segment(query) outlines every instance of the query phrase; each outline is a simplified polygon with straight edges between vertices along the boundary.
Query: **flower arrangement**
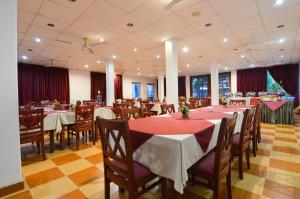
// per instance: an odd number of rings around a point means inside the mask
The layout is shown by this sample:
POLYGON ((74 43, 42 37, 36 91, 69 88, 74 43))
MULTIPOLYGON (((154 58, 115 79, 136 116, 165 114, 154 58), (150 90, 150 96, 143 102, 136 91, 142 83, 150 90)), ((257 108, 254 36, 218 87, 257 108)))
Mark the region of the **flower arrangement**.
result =
POLYGON ((183 119, 184 118, 188 118, 189 114, 189 108, 188 107, 184 105, 185 106, 180 107, 179 110, 182 114, 183 119))
POLYGON ((226 107, 227 105, 227 101, 226 97, 222 97, 220 101, 221 105, 222 105, 226 107))

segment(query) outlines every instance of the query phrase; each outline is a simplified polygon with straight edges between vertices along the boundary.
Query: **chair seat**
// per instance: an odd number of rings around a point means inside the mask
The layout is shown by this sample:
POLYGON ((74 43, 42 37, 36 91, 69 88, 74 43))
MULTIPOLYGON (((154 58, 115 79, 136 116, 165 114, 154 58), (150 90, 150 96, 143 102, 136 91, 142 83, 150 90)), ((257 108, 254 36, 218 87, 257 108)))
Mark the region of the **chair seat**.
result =
POLYGON ((240 134, 238 133, 234 135, 233 138, 233 145, 236 146, 240 145, 240 134))
MULTIPOLYGON (((144 178, 150 176, 148 175, 153 175, 151 171, 146 167, 141 164, 140 164, 136 162, 134 162, 134 180, 138 181, 144 178)), ((114 164, 119 167, 123 169, 126 169, 126 165, 117 161, 113 161, 113 165, 114 164)), ((120 172, 114 171, 118 174, 124 178, 126 178, 126 174, 124 172, 120 172)))
POLYGON ((191 169, 194 174, 200 177, 211 180, 212 179, 214 175, 215 159, 215 152, 212 152, 203 158, 193 165, 191 169))

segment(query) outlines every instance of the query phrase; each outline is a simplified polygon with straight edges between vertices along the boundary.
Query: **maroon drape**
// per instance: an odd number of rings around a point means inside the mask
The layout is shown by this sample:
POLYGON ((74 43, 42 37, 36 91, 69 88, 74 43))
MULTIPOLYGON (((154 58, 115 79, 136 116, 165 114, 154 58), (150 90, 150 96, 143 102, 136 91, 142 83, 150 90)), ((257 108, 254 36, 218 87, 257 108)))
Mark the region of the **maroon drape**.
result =
POLYGON ((270 74, 276 82, 278 82, 282 81, 282 86, 285 91, 291 95, 295 97, 294 103, 297 105, 299 104, 299 64, 289 64, 285 65, 281 65, 269 67, 268 70, 270 74))
POLYGON ((185 98, 186 94, 186 89, 185 76, 180 76, 182 77, 178 77, 178 96, 184 96, 185 98))
POLYGON ((122 99, 123 97, 123 92, 122 79, 122 75, 115 75, 114 84, 115 95, 115 99, 122 99))
POLYGON ((96 99, 98 92, 98 90, 100 90, 102 97, 103 102, 105 99, 106 101, 106 74, 104 73, 95 72, 91 72, 91 99, 96 99))
POLYGON ((69 103, 70 98, 69 89, 69 78, 68 69, 52 67, 49 68, 38 65, 19 63, 18 66, 18 86, 19 104, 26 104, 29 102, 38 102, 42 100, 51 100, 55 99, 69 103))
POLYGON ((267 68, 252 68, 254 69, 249 69, 237 70, 237 91, 243 93, 243 95, 250 91, 257 92, 266 91, 267 89, 266 81, 267 77, 267 68))
POLYGON ((70 99, 69 84, 69 74, 67 69, 59 68, 49 68, 49 72, 48 70, 49 76, 49 99, 52 100, 56 99, 60 101, 65 101, 63 102, 69 103, 70 99))

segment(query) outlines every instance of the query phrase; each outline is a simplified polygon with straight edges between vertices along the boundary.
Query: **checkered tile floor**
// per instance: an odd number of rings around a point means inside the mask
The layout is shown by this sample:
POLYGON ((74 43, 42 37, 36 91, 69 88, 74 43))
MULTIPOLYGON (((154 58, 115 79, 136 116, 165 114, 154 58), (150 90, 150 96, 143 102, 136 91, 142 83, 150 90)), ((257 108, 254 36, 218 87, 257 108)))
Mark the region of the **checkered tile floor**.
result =
MULTIPOLYGON (((232 176, 232 182, 233 198, 242 199, 270 198, 277 199, 300 198, 300 118, 296 118, 296 126, 272 125, 262 124, 262 143, 260 144, 257 157, 251 157, 251 169, 245 171, 244 180, 239 180, 237 169, 237 160, 234 161, 232 176)), ((25 189, 17 193, 7 196, 7 198, 20 198, 24 199, 31 198, 70 198, 74 199, 87 198, 104 198, 103 167, 101 149, 100 145, 92 146, 91 144, 78 151, 67 149, 62 151, 58 150, 52 154, 47 153, 47 161, 31 161, 31 163, 23 166, 23 174, 25 182, 25 189)), ((194 186, 188 185, 183 198, 192 199, 212 198, 212 192, 197 185, 194 186)), ((112 184, 111 198, 115 199, 122 198, 126 198, 126 193, 119 194, 116 186, 112 184)), ((160 194, 155 190, 144 195, 143 198, 159 198, 160 194)), ((169 197, 173 198, 174 193, 170 192, 169 197)))

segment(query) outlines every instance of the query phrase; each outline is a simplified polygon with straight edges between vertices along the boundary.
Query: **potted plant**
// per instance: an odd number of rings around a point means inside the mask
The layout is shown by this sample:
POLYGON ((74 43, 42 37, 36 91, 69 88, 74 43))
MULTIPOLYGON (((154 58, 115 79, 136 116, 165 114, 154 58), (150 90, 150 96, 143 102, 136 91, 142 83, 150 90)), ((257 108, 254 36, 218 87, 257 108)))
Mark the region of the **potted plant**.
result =
POLYGON ((227 105, 227 101, 226 97, 222 97, 220 101, 221 102, 221 106, 222 104, 226 109, 227 105))
POLYGON ((184 118, 188 118, 189 116, 189 108, 188 107, 184 105, 185 106, 180 107, 180 112, 182 113, 182 117, 184 118))

